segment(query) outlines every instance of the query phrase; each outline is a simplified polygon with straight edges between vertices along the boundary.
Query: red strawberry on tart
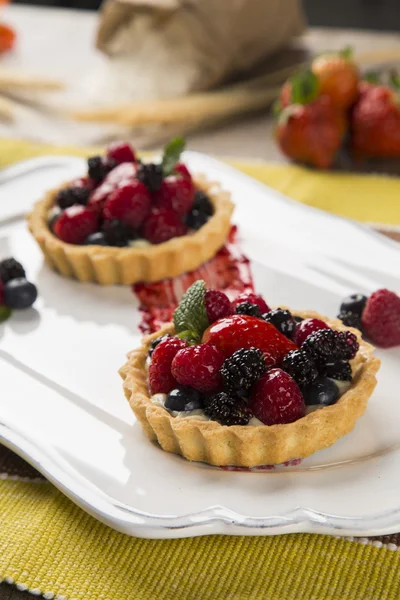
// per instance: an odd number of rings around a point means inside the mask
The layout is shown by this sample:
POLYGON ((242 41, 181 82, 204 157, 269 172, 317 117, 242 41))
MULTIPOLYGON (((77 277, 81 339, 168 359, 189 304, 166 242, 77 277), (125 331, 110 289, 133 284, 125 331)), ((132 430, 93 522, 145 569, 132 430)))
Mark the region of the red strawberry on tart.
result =
POLYGON ((144 339, 142 346, 129 354, 128 361, 121 370, 126 398, 149 438, 158 442, 164 450, 181 455, 190 460, 221 466, 251 467, 268 464, 277 464, 304 457, 329 446, 352 430, 357 420, 363 413, 376 384, 376 375, 381 362, 373 356, 374 347, 362 340, 359 330, 345 327, 338 319, 327 319, 314 312, 302 312, 279 308, 271 310, 262 297, 254 294, 244 295, 232 303, 221 291, 207 290, 204 281, 197 281, 187 291, 174 314, 173 322, 155 334, 144 339))
POLYGON ((179 138, 167 144, 161 162, 142 162, 128 143, 114 143, 109 146, 105 156, 95 156, 88 159, 87 176, 73 181, 49 193, 34 208, 29 218, 29 228, 39 244, 49 265, 63 275, 77 278, 81 281, 92 281, 104 284, 132 284, 139 281, 152 282, 174 277, 195 269, 212 258, 223 245, 229 232, 233 207, 228 194, 202 177, 192 176, 186 165, 179 161, 185 143, 179 138))

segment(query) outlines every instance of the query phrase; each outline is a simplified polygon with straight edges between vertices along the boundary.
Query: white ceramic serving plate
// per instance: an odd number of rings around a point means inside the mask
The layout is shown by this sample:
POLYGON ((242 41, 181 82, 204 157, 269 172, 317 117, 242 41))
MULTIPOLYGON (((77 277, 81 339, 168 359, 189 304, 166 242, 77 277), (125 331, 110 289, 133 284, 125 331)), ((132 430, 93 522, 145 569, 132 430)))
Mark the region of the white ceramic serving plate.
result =
MULTIPOLYGON (((79 159, 46 157, 29 161, 0 172, 0 257, 16 256, 25 263, 29 275, 39 286, 40 296, 34 309, 16 314, 0 328, 0 441, 28 460, 70 498, 95 517, 117 530, 140 537, 169 538, 214 534, 259 535, 308 532, 372 535, 400 531, 400 425, 399 378, 400 350, 378 351, 383 361, 377 389, 356 429, 330 449, 315 454, 296 467, 284 467, 263 473, 228 472, 198 464, 164 452, 147 440, 125 401, 118 372, 126 353, 139 343, 137 303, 129 288, 111 287, 105 288, 62 278, 43 265, 42 258, 21 217, 47 188, 82 173, 85 165, 79 159)), ((383 286, 400 290, 400 252, 397 245, 362 226, 295 203, 212 158, 188 152, 186 158, 193 171, 203 172, 231 191, 237 207, 234 220, 240 224, 243 251, 251 258, 256 286, 270 304, 285 304, 334 316, 343 295, 355 291, 368 292, 383 286)))

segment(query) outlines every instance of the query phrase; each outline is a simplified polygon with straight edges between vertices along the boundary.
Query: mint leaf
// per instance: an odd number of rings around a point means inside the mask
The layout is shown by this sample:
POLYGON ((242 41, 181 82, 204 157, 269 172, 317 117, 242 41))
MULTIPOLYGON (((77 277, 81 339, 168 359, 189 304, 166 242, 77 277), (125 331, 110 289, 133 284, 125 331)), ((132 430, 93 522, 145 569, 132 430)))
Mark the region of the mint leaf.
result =
POLYGON ((5 321, 11 316, 12 312, 12 310, 8 307, 4 305, 0 305, 0 323, 5 321))
POLYGON ((273 103, 271 109, 271 110, 273 117, 277 119, 282 111, 283 108, 281 102, 279 98, 277 98, 273 103))
POLYGON ((362 80, 372 84, 379 84, 380 82, 380 76, 378 72, 372 71, 368 71, 362 76, 362 80))
POLYGON ((180 158, 185 146, 185 141, 181 136, 172 140, 165 146, 163 156, 162 163, 162 167, 164 176, 170 175, 173 171, 180 158))
POLYGON ((349 60, 353 58, 354 53, 354 50, 352 46, 346 45, 341 51, 340 49, 339 56, 341 56, 341 57, 349 60))
POLYGON ((190 286, 182 298, 173 316, 173 321, 177 334, 192 343, 199 343, 205 330, 209 325, 204 300, 206 290, 206 286, 204 280, 198 280, 190 286))
POLYGON ((391 86, 395 88, 396 90, 400 90, 400 77, 397 71, 396 70, 392 70, 390 74, 389 81, 391 86))
POLYGON ((292 90, 291 95, 291 100, 293 104, 306 104, 315 100, 319 92, 319 88, 318 79, 311 70, 306 70, 291 77, 290 80, 292 90))

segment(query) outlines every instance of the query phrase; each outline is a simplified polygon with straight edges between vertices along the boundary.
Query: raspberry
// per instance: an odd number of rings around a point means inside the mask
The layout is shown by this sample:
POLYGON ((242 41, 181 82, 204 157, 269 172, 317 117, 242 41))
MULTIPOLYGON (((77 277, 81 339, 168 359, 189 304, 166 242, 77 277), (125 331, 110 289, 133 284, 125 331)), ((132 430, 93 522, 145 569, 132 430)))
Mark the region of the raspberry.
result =
POLYGON ((236 305, 236 314, 240 314, 253 316, 256 317, 261 318, 261 312, 259 307, 257 304, 253 304, 250 302, 246 301, 236 305))
POLYGON ((205 400, 204 411, 209 418, 218 422, 222 425, 232 426, 233 425, 247 425, 252 415, 245 406, 243 402, 229 395, 224 392, 220 392, 205 400))
POLYGON ((228 297, 223 292, 216 290, 207 290, 205 294, 204 301, 207 314, 208 320, 210 324, 214 323, 218 319, 226 317, 232 314, 232 306, 230 301, 228 297))
POLYGON ((299 323, 296 326, 294 334, 294 341, 296 345, 300 347, 308 337, 308 336, 317 331, 323 329, 329 329, 328 325, 320 319, 309 318, 303 320, 299 323))
POLYGON ((252 304, 256 304, 259 307, 261 314, 268 313, 270 309, 264 300, 260 295, 252 293, 241 293, 233 302, 234 309, 239 304, 244 302, 248 302, 252 304))
POLYGON ((339 360, 334 362, 328 363, 324 365, 320 368, 320 375, 323 376, 328 377, 332 379, 344 381, 352 381, 352 370, 349 361, 339 360))
POLYGON ((142 231, 143 233, 143 237, 153 244, 157 244, 165 242, 172 238, 182 236, 187 233, 187 228, 182 222, 178 213, 165 208, 161 208, 159 209, 153 209, 149 216, 144 222, 142 231))
POLYGON ((185 164, 184 164, 180 162, 175 165, 174 169, 174 173, 175 173, 187 179, 191 180, 192 178, 190 173, 188 169, 185 164))
POLYGON ((89 206, 101 215, 105 203, 110 194, 118 187, 123 185, 129 181, 131 181, 136 177, 137 169, 137 165, 133 163, 122 163, 114 168, 105 178, 103 182, 92 192, 88 202, 89 206))
POLYGON ((106 155, 108 159, 112 159, 118 164, 133 162, 136 160, 135 154, 132 148, 128 143, 122 142, 112 142, 107 148, 107 152, 106 155))
POLYGON ((286 373, 279 368, 268 371, 255 385, 252 392, 249 406, 255 416, 266 425, 283 424, 294 422, 304 416, 306 408, 304 400, 300 390, 296 382, 286 373))
POLYGON ((0 279, 4 285, 11 280, 19 278, 24 278, 26 274, 22 264, 13 258, 8 258, 0 261, 0 279))
POLYGON ((278 308, 263 315, 263 319, 268 322, 272 324, 284 335, 290 339, 292 339, 296 327, 296 323, 290 311, 278 308))
POLYGON ((61 214, 54 225, 54 233, 58 238, 67 243, 80 245, 83 244, 88 236, 96 231, 98 226, 98 218, 95 212, 87 208, 80 205, 76 205, 68 208, 64 211, 61 214))
POLYGON ((138 228, 149 214, 151 207, 151 199, 149 191, 144 184, 137 180, 133 180, 116 189, 108 198, 104 206, 103 215, 106 220, 117 219, 125 223, 130 227, 134 229, 138 228))
POLYGON ((232 394, 236 394, 241 397, 247 397, 251 387, 266 371, 266 365, 262 351, 256 348, 236 350, 231 357, 225 360, 221 369, 221 374, 225 389, 232 394))
POLYGON ((361 329, 361 319, 360 315, 357 314, 350 311, 343 311, 339 313, 338 317, 342 322, 345 326, 352 327, 359 329, 361 329))
POLYGON ((161 187, 163 180, 163 170, 161 164, 151 163, 142 163, 138 170, 137 176, 138 180, 142 182, 148 189, 151 193, 157 192, 161 187))
POLYGON ((70 186, 72 187, 79 188, 85 188, 92 192, 93 188, 94 190, 95 184, 89 177, 80 177, 70 182, 70 186))
POLYGON ((236 350, 254 347, 260 349, 264 354, 268 366, 274 366, 279 363, 290 350, 295 350, 296 346, 278 331, 273 325, 255 317, 244 315, 234 315, 219 320, 208 328, 203 335, 203 342, 217 347, 223 354, 227 358, 231 356, 236 350))
POLYGON ((148 355, 151 357, 156 347, 163 341, 172 336, 169 335, 171 334, 167 334, 163 336, 161 336, 151 341, 150 348, 149 347, 148 355))
POLYGON ((302 345, 302 350, 308 353, 317 365, 323 365, 338 359, 346 360, 354 358, 358 350, 359 346, 356 336, 350 332, 340 332, 329 329, 325 329, 314 332, 310 335, 302 345))
POLYGON ((300 388, 311 384, 318 377, 318 371, 314 363, 307 353, 302 350, 296 350, 288 353, 281 363, 281 368, 293 378, 300 388))
POLYGON ((173 376, 180 385, 192 387, 202 392, 216 392, 222 388, 222 384, 220 370, 224 361, 224 357, 217 349, 210 345, 195 345, 181 350, 174 358, 171 371, 173 376))
POLYGON ((134 235, 132 231, 127 224, 122 222, 117 219, 114 219, 104 222, 102 229, 105 239, 107 245, 117 247, 123 247, 127 246, 129 241, 134 235))
POLYGON ((181 215, 186 215, 192 207, 194 198, 194 187, 191 181, 182 177, 169 176, 163 180, 160 188, 154 195, 154 202, 155 206, 175 211, 181 215))
POLYGON ((60 190, 57 194, 55 202, 63 210, 67 208, 76 204, 86 205, 89 199, 90 193, 90 189, 83 187, 70 186, 60 190))
POLYGON ((88 176, 97 184, 101 183, 109 172, 118 164, 114 159, 106 158, 99 156, 95 156, 88 159, 88 176))
POLYGON ((151 394, 162 393, 167 394, 179 385, 171 373, 171 366, 176 354, 187 346, 186 342, 176 337, 170 337, 159 343, 153 353, 151 362, 149 368, 149 384, 151 394))
POLYGON ((373 343, 385 348, 393 347, 400 344, 400 297, 396 294, 386 289, 380 289, 372 294, 367 301, 362 317, 362 324, 366 333, 373 343))

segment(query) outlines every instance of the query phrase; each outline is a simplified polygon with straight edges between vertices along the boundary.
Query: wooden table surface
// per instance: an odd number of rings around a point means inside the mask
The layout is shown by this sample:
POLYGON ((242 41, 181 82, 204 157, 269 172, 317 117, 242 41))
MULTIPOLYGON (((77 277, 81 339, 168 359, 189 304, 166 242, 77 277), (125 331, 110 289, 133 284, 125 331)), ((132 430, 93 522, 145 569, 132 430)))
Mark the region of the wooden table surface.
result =
MULTIPOLYGON (((4 12, 4 20, 14 26, 19 36, 19 45, 15 52, 2 60, 2 66, 13 68, 18 67, 71 80, 95 66, 102 59, 93 48, 93 42, 96 25, 96 14, 91 12, 19 6, 10 6, 4 12), (67 44, 72 38, 74 44, 67 44)), ((195 134, 189 137, 188 144, 191 149, 222 156, 262 159, 267 160, 282 160, 272 139, 272 123, 269 115, 265 114, 239 119, 233 124, 222 126, 210 131, 195 134)), ((346 30, 312 29, 300 40, 313 52, 318 52, 328 49, 340 48, 350 44, 359 52, 374 48, 388 48, 394 45, 400 45, 400 34, 394 34, 346 30)), ((3 583, 0 587, 0 600, 28 600, 28 593, 19 591, 13 586, 3 583)), ((12 126, 0 126, 0 136, 22 135, 20 131, 14 131, 12 126)))

